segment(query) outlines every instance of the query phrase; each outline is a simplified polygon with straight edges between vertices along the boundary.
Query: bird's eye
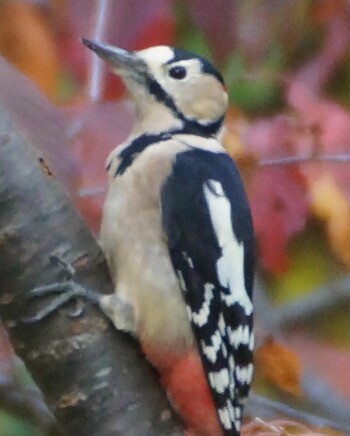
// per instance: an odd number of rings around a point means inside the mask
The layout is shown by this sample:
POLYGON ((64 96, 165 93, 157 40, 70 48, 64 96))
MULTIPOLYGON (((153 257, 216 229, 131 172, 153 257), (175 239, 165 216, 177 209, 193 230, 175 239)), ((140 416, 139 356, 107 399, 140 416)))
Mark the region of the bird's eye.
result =
POLYGON ((185 78, 187 74, 186 68, 182 66, 175 66, 169 69, 169 76, 175 79, 180 80, 185 78))

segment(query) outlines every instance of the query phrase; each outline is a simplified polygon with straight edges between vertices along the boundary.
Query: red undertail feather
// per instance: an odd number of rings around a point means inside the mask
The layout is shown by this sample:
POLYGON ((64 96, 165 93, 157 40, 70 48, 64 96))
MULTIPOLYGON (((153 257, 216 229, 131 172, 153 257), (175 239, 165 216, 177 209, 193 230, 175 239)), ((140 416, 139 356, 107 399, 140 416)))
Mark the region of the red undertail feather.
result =
POLYGON ((222 436, 223 434, 216 412, 198 352, 194 349, 182 356, 161 356, 148 348, 143 347, 147 358, 159 371, 161 382, 166 390, 171 401, 174 407, 182 418, 187 428, 185 436, 222 436))

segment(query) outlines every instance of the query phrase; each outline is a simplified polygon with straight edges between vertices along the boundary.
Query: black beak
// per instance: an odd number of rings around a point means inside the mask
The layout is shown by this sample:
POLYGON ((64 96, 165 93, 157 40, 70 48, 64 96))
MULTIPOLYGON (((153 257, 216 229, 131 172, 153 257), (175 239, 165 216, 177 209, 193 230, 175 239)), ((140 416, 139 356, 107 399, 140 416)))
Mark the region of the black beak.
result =
POLYGON ((128 51, 120 48, 94 41, 83 38, 82 40, 83 44, 93 51, 101 58, 110 64, 114 68, 118 71, 117 72, 135 73, 141 74, 146 72, 147 67, 144 61, 140 58, 139 58, 135 52, 128 51))

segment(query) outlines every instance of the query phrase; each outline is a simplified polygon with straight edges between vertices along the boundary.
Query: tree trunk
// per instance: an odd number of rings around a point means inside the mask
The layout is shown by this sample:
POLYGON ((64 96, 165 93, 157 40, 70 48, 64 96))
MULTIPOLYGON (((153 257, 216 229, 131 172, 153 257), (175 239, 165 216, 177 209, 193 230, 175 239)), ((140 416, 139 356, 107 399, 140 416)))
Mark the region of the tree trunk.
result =
POLYGON ((127 335, 116 331, 100 310, 85 301, 83 313, 77 317, 70 315, 75 304, 71 303, 42 321, 31 324, 22 323, 21 318, 30 315, 30 309, 44 305, 42 299, 28 304, 28 294, 33 288, 64 279, 66 272, 51 260, 58 257, 74 267, 76 273, 73 279, 81 284, 103 293, 111 293, 113 289, 104 258, 95 240, 71 205, 50 169, 50 165, 41 154, 21 136, 5 111, 0 108, 0 313, 16 353, 22 358, 33 377, 43 392, 49 406, 53 412, 64 435, 95 436, 130 435, 171 435, 180 434, 180 429, 158 384, 154 371, 148 366, 135 341, 127 335))

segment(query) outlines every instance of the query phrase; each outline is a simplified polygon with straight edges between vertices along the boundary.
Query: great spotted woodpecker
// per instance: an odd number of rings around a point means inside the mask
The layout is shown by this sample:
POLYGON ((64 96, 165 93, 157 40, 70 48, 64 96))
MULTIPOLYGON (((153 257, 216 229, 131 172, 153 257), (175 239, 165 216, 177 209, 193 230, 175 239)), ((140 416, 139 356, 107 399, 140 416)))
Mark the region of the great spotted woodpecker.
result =
POLYGON ((205 59, 185 51, 164 46, 154 47, 137 52, 131 52, 84 39, 84 44, 109 63, 125 83, 136 105, 136 120, 130 137, 112 152, 108 159, 109 188, 103 211, 101 241, 115 283, 116 295, 101 300, 101 305, 117 327, 136 333, 147 356, 159 370, 174 402, 195 434, 213 436, 221 434, 238 435, 240 430, 243 406, 248 393, 253 371, 252 296, 254 255, 253 250, 253 231, 249 207, 236 166, 217 139, 222 126, 227 104, 227 96, 221 75, 205 59), (203 377, 196 388, 197 376, 195 370, 203 377), (178 382, 176 371, 180 371, 178 382))
POLYGON ((254 236, 250 211, 240 176, 232 159, 227 155, 218 139, 222 127, 228 100, 222 77, 204 58, 179 49, 161 46, 133 52, 84 39, 83 43, 111 65, 115 73, 122 78, 135 103, 136 117, 133 129, 127 140, 112 151, 107 161, 109 187, 103 210, 101 241, 115 286, 114 295, 92 296, 118 329, 136 334, 146 356, 157 369, 173 403, 188 426, 188 435, 202 436, 239 435, 244 405, 249 391, 253 372, 252 356, 254 343, 252 328, 253 305, 252 300, 254 261, 254 236))

